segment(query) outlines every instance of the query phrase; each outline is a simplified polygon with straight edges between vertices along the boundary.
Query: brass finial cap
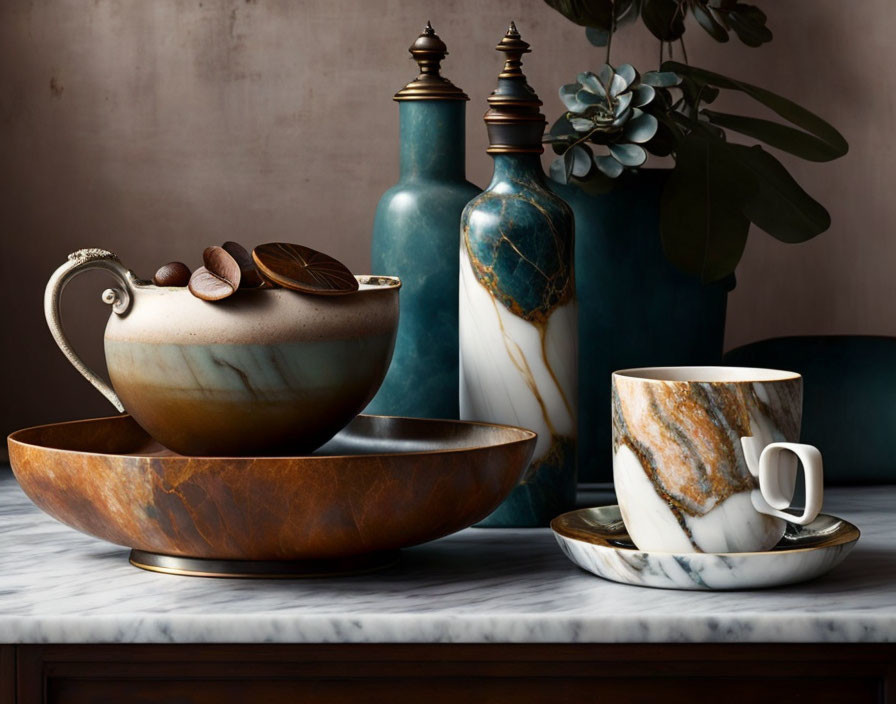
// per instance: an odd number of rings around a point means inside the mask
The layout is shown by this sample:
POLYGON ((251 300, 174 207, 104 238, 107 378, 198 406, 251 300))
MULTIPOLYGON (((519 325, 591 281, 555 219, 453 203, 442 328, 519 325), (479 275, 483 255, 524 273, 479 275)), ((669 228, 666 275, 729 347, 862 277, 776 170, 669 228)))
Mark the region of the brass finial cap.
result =
POLYGON ((469 100, 468 96, 449 80, 440 75, 440 63, 448 53, 446 45, 435 33, 429 21, 423 31, 408 50, 417 63, 420 71, 416 79, 409 83, 393 97, 396 101, 411 100, 469 100))
POLYGON ((539 109, 542 103, 533 89, 529 86, 521 68, 521 56, 530 51, 528 43, 522 40, 514 22, 511 22, 507 32, 495 49, 505 55, 505 63, 499 76, 497 87, 488 98, 489 108, 484 117, 488 131, 490 144, 487 151, 491 153, 543 153, 543 148, 541 141, 546 121, 539 109))

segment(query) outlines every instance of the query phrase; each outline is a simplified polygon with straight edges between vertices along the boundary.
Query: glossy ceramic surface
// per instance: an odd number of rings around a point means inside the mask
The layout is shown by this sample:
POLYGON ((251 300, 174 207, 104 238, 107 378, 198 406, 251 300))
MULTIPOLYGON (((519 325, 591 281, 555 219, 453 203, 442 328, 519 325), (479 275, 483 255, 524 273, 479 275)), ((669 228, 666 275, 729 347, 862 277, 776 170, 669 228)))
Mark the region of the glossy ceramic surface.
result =
POLYGON ((10 460, 18 482, 37 506, 63 523, 104 540, 154 554, 221 560, 313 560, 336 559, 394 550, 438 538, 468 526, 492 512, 518 482, 530 458, 535 441, 534 432, 517 428, 485 424, 360 415, 314 455, 299 457, 210 458, 180 456, 158 445, 129 415, 44 426, 17 431, 9 439, 10 460))
POLYGON ((371 260, 373 271, 399 276, 402 282, 401 311, 394 354, 388 374, 365 412, 418 417, 458 418, 458 250, 460 217, 464 207, 481 190, 465 180, 465 102, 456 100, 409 100, 400 101, 400 180, 381 197, 374 220, 371 260))
POLYGON ((186 455, 213 455, 302 454, 318 448, 359 413, 374 395, 389 366, 398 325, 400 280, 389 277, 358 277, 359 291, 340 296, 310 295, 282 288, 240 290, 222 301, 202 301, 184 287, 161 287, 139 280, 110 253, 99 250, 81 250, 52 276, 46 291, 47 318, 57 342, 77 368, 120 410, 126 409, 148 433, 166 447, 186 455), (112 388, 87 369, 68 345, 59 322, 59 297, 69 278, 91 268, 104 268, 117 278, 119 286, 106 292, 103 299, 113 307, 104 335, 105 357, 112 388))
POLYGON ((551 518, 573 506, 576 482, 576 378, 577 371, 575 287, 573 273, 573 220, 571 211, 561 199, 548 190, 538 154, 495 154, 495 173, 490 187, 467 206, 462 219, 460 258, 460 337, 461 359, 460 399, 461 417, 513 424, 533 429, 539 434, 533 460, 523 482, 485 524, 497 526, 547 525, 551 518))
MULTIPOLYGON (((727 293, 734 283, 733 277, 719 284, 704 285, 695 277, 684 274, 668 261, 663 251, 659 227, 660 198, 669 170, 641 168, 636 173, 620 176, 611 192, 594 196, 573 185, 563 186, 550 180, 551 187, 572 207, 576 224, 575 257, 580 359, 578 390, 579 406, 578 467, 580 482, 608 481, 612 480, 610 407, 606 400, 610 393, 610 374, 617 369, 658 365, 720 364, 724 337, 727 293)), ((777 366, 757 363, 750 366, 777 366)))
POLYGON ((855 545, 860 536, 858 528, 849 522, 823 513, 807 526, 788 525, 784 536, 771 551, 750 553, 668 553, 640 551, 633 544, 626 531, 619 507, 614 505, 570 512, 554 519, 551 526, 560 548, 571 561, 583 569, 605 579, 626 584, 669 589, 700 590, 731 590, 775 587, 809 580, 826 573, 842 562, 855 545))
POLYGON ((770 549, 784 533, 784 515, 768 507, 786 508, 793 497, 798 453, 811 480, 811 510, 804 520, 811 520, 822 506, 822 463, 817 449, 798 445, 803 381, 797 373, 776 370, 726 367, 658 367, 616 371, 612 376, 614 486, 626 525, 634 543, 644 550, 684 552, 745 552, 770 549))

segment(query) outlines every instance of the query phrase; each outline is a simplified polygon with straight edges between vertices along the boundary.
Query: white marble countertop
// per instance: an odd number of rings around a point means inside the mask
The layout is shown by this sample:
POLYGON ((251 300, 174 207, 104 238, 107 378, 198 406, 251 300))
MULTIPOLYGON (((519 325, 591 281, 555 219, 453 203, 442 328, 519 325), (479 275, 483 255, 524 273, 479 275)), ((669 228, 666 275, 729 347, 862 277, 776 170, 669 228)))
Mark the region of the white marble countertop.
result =
POLYGON ((766 591, 715 593, 654 590, 611 583, 584 572, 565 559, 549 530, 471 529, 403 552, 401 564, 375 575, 301 581, 226 580, 167 576, 130 567, 127 550, 76 532, 45 515, 30 503, 7 470, 0 466, 0 643, 172 643, 277 642, 288 643, 391 642, 883 642, 896 640, 896 487, 829 490, 824 510, 856 523, 864 534, 852 554, 831 573, 811 583, 766 591))

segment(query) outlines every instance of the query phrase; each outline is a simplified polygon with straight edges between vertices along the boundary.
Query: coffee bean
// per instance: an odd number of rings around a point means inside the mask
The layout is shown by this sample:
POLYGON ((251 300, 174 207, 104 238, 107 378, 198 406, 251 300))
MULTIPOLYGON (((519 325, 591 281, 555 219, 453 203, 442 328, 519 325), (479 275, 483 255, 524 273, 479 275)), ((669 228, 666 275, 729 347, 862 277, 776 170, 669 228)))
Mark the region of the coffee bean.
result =
POLYGON ((306 293, 325 295, 344 295, 358 290, 360 284, 348 268, 330 256, 301 245, 285 243, 270 243, 257 246, 253 251, 252 257, 263 277, 286 288, 306 293))
POLYGON ((222 248, 232 256, 240 267, 241 275, 240 288, 259 288, 264 282, 255 265, 248 251, 241 244, 231 241, 223 243, 222 248))
POLYGON ((217 301, 232 295, 236 290, 233 285, 217 276, 210 271, 205 267, 199 267, 191 276, 189 282, 189 290, 194 296, 207 301, 217 301))
POLYGON ((213 246, 205 249, 203 253, 203 259, 205 266, 198 269, 191 276, 189 284, 190 291, 196 296, 204 300, 220 300, 233 294, 240 287, 241 273, 239 265, 231 255, 221 247, 213 246))
POLYGON ((216 246, 206 247, 203 253, 203 261, 206 267, 209 271, 230 284, 235 289, 239 287, 241 280, 241 271, 238 262, 225 250, 221 247, 216 246))
POLYGON ((153 278, 153 283, 158 286, 171 287, 183 287, 188 285, 191 273, 190 269, 183 262, 175 261, 164 265, 158 269, 153 278))

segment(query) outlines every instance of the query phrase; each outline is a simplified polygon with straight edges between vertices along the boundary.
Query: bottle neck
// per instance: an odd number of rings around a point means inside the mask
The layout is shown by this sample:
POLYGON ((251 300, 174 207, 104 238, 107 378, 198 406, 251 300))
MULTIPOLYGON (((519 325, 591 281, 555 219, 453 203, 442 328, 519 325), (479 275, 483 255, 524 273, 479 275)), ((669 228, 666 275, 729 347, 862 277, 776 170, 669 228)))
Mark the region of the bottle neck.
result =
POLYGON ((426 178, 463 181, 465 177, 465 102, 458 100, 407 100, 400 102, 400 174, 402 179, 413 178, 426 178))
POLYGON ((494 172, 490 188, 500 182, 510 180, 543 187, 547 187, 546 177, 541 162, 541 155, 532 153, 506 153, 504 154, 492 154, 494 161, 494 172))

